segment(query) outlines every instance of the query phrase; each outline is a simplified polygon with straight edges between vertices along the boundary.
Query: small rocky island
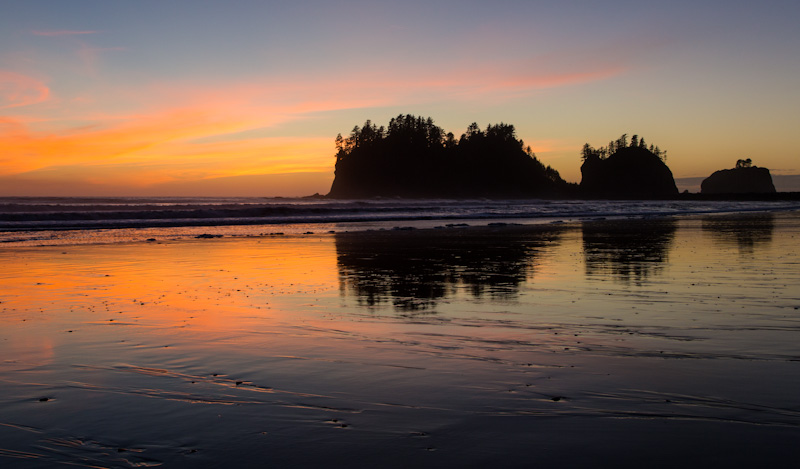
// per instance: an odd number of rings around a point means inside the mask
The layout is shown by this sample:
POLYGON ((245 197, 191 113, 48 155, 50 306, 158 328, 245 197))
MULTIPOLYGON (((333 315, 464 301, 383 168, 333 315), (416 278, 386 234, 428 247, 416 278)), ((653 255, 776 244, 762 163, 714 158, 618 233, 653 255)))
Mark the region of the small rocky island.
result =
POLYGON ((435 125, 431 118, 418 117, 408 114, 392 118, 387 127, 377 126, 368 120, 362 127, 356 126, 347 138, 337 135, 335 175, 328 197, 339 198, 402 197, 411 198, 523 198, 568 196, 575 192, 575 185, 565 182, 556 170, 541 163, 523 141, 516 137, 514 126, 502 123, 488 126, 484 131, 474 122, 459 138, 435 125))
POLYGON ((647 146, 644 139, 633 135, 628 143, 627 134, 623 134, 620 138, 609 143, 607 147, 594 148, 587 143, 582 150, 583 163, 581 167, 582 179, 580 185, 580 192, 583 197, 594 198, 635 198, 652 199, 677 197, 678 191, 672 173, 665 163, 666 153, 654 145, 647 146))
POLYGON ((644 139, 634 135, 629 142, 626 133, 606 147, 595 148, 586 143, 582 149, 581 185, 565 182, 556 170, 541 163, 528 145, 516 136, 514 125, 501 123, 481 129, 475 122, 458 138, 435 125, 432 119, 403 114, 391 119, 387 127, 374 125, 369 119, 361 127, 355 126, 348 137, 338 135, 335 140, 336 152, 335 177, 327 197, 342 199, 385 197, 420 198, 589 198, 658 199, 678 197, 678 190, 671 172, 665 163, 666 153, 656 146, 647 146, 644 139))
POLYGON ((701 194, 757 194, 776 193, 770 171, 766 168, 753 166, 751 158, 738 160, 735 168, 717 171, 701 182, 701 194))

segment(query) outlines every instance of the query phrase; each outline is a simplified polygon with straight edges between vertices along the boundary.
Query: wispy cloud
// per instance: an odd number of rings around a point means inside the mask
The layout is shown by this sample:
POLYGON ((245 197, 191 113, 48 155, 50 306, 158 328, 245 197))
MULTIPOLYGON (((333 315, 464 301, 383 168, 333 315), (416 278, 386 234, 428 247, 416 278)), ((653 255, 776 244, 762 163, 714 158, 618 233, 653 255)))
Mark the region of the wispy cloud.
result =
POLYGON ((34 78, 14 72, 0 70, 0 109, 26 106, 46 101, 50 95, 50 89, 42 82, 34 78))
MULTIPOLYGON (((0 120, 0 176, 42 171, 68 171, 78 177, 77 168, 85 168, 84 181, 91 175, 97 182, 115 180, 122 184, 138 185, 245 175, 302 172, 331 172, 332 136, 312 133, 295 138, 257 137, 263 129, 324 113, 349 109, 415 105, 444 100, 498 100, 553 87, 570 86, 609 78, 625 72, 625 67, 587 66, 569 71, 542 71, 533 66, 517 67, 510 63, 498 63, 490 67, 451 67, 423 73, 398 74, 396 70, 355 70, 347 74, 320 78, 288 76, 244 82, 189 83, 178 82, 92 90, 89 100, 75 101, 66 96, 48 115, 59 114, 64 120, 37 121, 34 113, 0 120), (118 108, 117 112, 103 112, 106 103, 118 108), (101 96, 115 96, 110 102, 101 96)), ((48 90, 42 83, 27 77, 9 72, 0 77, 15 87, 3 93, 8 108, 47 100, 48 90)), ((547 151, 544 145, 534 145, 534 151, 547 151)))
POLYGON ((42 31, 36 30, 30 32, 33 34, 39 36, 55 37, 60 36, 74 36, 96 34, 100 32, 95 30, 48 30, 42 31))

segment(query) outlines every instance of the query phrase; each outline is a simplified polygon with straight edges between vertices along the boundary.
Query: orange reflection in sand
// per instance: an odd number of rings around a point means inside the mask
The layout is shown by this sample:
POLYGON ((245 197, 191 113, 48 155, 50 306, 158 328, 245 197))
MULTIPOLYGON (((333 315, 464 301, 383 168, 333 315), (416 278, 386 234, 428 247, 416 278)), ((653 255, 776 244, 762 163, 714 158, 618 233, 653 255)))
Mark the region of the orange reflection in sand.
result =
POLYGON ((329 237, 289 237, 285 239, 201 240, 186 242, 28 249, 0 254, 6 268, 2 275, 2 313, 0 320, 6 326, 15 325, 25 335, 24 323, 37 323, 66 330, 97 331, 97 326, 117 326, 116 331, 122 331, 125 326, 137 328, 183 328, 193 331, 233 331, 281 319, 296 307, 313 307, 310 296, 337 294, 334 248, 329 237))
MULTIPOLYGON (((646 307, 631 307, 630 289, 665 295, 663 283, 695 295, 728 293, 731 287, 702 279, 694 264, 700 260, 709 265, 733 265, 770 253, 775 225, 770 217, 753 224, 752 229, 732 232, 723 220, 713 219, 683 223, 669 220, 640 221, 634 230, 611 222, 527 230, 405 231, 201 239, 0 250, 0 319, 4 351, 44 363, 77 353, 70 363, 86 363, 85 356, 94 353, 108 354, 107 360, 130 362, 131 347, 169 348, 171 358, 179 361, 200 355, 261 355, 325 358, 381 355, 390 362, 398 351, 391 342, 404 333, 417 342, 416 334, 436 325, 451 333, 454 346, 461 347, 458 337, 465 336, 559 345, 562 336, 548 339, 540 329, 514 326, 528 322, 547 325, 545 331, 554 324, 593 324, 587 334, 606 322, 625 320, 683 321, 666 302, 668 313, 662 313, 649 302, 646 307)), ((747 287, 758 291, 772 286, 753 282, 747 287)), ((152 363, 150 354, 135 363, 152 363)), ((601 333, 596 343, 608 345, 601 333)), ((747 290, 735 281, 736 290, 747 290)))

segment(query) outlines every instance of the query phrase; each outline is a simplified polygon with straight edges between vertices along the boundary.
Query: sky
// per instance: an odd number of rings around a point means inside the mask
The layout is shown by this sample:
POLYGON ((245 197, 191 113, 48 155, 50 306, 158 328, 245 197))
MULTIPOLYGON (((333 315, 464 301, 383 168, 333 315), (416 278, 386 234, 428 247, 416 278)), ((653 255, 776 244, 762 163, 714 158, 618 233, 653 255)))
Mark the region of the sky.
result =
POLYGON ((638 135, 667 151, 667 162, 676 179, 705 177, 746 157, 777 175, 800 175, 800 148, 794 140, 800 125, 800 2, 786 0, 558 1, 375 1, 10 0, 0 3, 0 196, 197 195, 222 196, 300 196, 328 192, 334 176, 335 138, 370 119, 381 126, 400 113, 430 117, 443 129, 460 136, 473 121, 481 125, 510 123, 542 162, 553 167, 568 181, 580 182, 580 150, 584 143, 600 147, 624 133, 638 135))

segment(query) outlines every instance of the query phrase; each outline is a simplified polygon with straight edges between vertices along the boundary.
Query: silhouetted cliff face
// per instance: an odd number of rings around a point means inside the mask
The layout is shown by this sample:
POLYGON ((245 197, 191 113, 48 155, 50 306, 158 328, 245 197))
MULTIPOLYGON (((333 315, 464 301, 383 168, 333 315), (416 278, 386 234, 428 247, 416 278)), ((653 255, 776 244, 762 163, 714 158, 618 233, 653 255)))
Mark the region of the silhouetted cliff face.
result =
POLYGON ((556 175, 544 174, 537 161, 523 156, 515 161, 497 161, 488 156, 484 164, 470 164, 465 162, 431 161, 419 166, 403 165, 386 167, 366 161, 362 162, 353 160, 337 163, 335 171, 335 177, 328 197, 339 198, 399 197, 414 198, 470 198, 474 197, 509 198, 549 197, 568 194, 570 186, 556 175))
POLYGON ((728 194, 761 193, 776 193, 770 172, 767 168, 755 167, 747 167, 716 171, 701 183, 701 193, 706 194, 728 194))
POLYGON ((630 198, 657 198, 674 196, 679 193, 671 171, 661 159, 647 149, 638 147, 626 147, 620 149, 606 159, 593 155, 587 158, 581 167, 582 177, 580 185, 581 193, 585 196, 613 197, 630 198))

